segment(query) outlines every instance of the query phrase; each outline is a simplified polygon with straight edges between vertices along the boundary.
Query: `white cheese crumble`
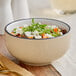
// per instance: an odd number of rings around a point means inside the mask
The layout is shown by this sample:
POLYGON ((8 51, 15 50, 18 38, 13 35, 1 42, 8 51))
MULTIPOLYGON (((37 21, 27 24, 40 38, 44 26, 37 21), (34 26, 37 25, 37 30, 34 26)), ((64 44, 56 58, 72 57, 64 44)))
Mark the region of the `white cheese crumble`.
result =
POLYGON ((25 35, 28 37, 31 37, 32 36, 30 31, 26 32, 25 31, 25 35))
POLYGON ((31 33, 34 35, 37 36, 39 35, 39 32, 37 31, 35 31, 31 33))
POLYGON ((43 37, 39 36, 34 36, 36 40, 37 39, 41 39, 43 37))
POLYGON ((23 33, 22 29, 18 28, 16 30, 16 34, 22 34, 23 33))
POLYGON ((59 31, 60 35, 64 35, 62 34, 64 33, 60 32, 59 31))
POLYGON ((46 34, 44 35, 48 37, 49 38, 50 38, 54 37, 50 34, 46 34))

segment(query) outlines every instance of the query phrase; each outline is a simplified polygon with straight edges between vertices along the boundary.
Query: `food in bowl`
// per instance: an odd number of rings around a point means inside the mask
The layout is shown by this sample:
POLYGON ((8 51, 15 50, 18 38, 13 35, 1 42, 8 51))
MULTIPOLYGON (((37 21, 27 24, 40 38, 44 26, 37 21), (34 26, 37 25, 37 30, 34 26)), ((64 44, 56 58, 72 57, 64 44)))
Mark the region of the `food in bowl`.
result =
POLYGON ((42 39, 44 38, 38 39, 32 39, 21 37, 16 36, 11 34, 11 32, 12 32, 14 28, 21 27, 24 25, 27 27, 27 25, 29 25, 33 22, 31 22, 32 20, 32 18, 27 18, 29 19, 22 19, 14 21, 6 25, 5 30, 5 39, 6 45, 8 50, 13 56, 22 61, 26 64, 29 64, 34 66, 38 66, 50 64, 52 62, 62 57, 67 51, 69 47, 70 43, 70 26, 67 24, 61 21, 53 19, 41 18, 34 18, 35 23, 39 23, 40 22, 42 24, 46 24, 50 26, 52 25, 52 26, 54 25, 60 29, 63 30, 65 29, 67 32, 60 36, 55 37, 51 38, 46 38, 42 39), (26 25, 24 24, 28 24, 26 25))
POLYGON ((61 36, 66 33, 68 32, 64 29, 60 29, 57 25, 52 25, 42 24, 39 22, 35 23, 34 19, 32 19, 32 24, 28 25, 26 24, 23 26, 18 27, 13 29, 11 33, 13 35, 19 37, 27 38, 32 39, 38 39, 51 38, 61 36), (25 26, 26 25, 28 26, 25 26))

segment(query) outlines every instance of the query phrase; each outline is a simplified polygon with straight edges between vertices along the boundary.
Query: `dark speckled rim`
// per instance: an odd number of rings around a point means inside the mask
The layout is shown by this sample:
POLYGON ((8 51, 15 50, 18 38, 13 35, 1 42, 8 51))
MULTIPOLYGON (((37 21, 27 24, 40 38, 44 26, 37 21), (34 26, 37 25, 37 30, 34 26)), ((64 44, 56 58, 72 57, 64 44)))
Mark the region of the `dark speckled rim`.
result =
POLYGON ((28 20, 32 19, 32 18, 28 18, 26 19, 22 19, 16 20, 11 22, 5 26, 5 32, 11 36, 21 39, 34 40, 44 40, 53 39, 60 38, 66 35, 70 32, 71 28, 68 24, 62 21, 54 19, 44 18, 34 18, 35 19, 41 19, 48 20, 52 20, 60 22, 66 25, 69 29, 69 31, 67 31, 67 33, 61 36, 56 37, 52 38, 40 39, 31 39, 19 37, 13 35, 7 31, 7 27, 11 24, 19 21, 28 20))

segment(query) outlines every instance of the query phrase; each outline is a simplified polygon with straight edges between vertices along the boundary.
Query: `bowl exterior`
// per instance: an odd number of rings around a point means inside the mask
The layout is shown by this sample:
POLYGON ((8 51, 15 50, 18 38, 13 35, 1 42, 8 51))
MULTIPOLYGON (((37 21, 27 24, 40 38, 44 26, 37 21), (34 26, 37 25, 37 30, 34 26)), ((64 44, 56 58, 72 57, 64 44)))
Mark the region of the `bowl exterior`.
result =
POLYGON ((9 52, 15 57, 20 60, 26 63, 33 64, 47 64, 56 60, 61 57, 65 54, 69 47, 70 37, 70 33, 67 33, 66 35, 56 38, 52 39, 38 40, 33 40, 27 39, 17 38, 12 36, 7 33, 5 33, 6 37, 5 35, 6 45, 7 47, 9 52))

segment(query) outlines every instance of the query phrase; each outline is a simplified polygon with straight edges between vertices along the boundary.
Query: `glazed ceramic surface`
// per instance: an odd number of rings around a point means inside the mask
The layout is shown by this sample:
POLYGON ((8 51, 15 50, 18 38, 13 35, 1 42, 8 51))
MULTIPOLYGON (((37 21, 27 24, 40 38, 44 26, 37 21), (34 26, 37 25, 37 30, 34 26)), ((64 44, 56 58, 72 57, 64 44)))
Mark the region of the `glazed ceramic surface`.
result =
POLYGON ((70 41, 70 26, 67 24, 63 22, 57 20, 44 18, 35 18, 35 22, 40 22, 44 24, 52 25, 56 25, 59 26, 59 27, 67 30, 67 33, 62 36, 56 37, 57 38, 47 39, 29 39, 16 37, 10 34, 10 32, 11 32, 13 28, 24 25, 29 24, 27 25, 31 24, 31 20, 33 19, 30 18, 28 19, 23 19, 14 21, 8 24, 5 28, 5 32, 6 38, 5 36, 6 41, 6 45, 8 49, 8 50, 13 56, 22 61, 25 63, 35 65, 43 65, 47 64, 45 65, 49 64, 49 63, 54 61, 61 57, 65 54, 69 47, 70 41))
POLYGON ((4 26, 5 28, 4 24, 5 25, 11 21, 24 18, 29 18, 30 17, 29 12, 28 4, 27 0, 18 0, 20 1, 16 0, 0 0, 0 34, 4 34, 4 26))

